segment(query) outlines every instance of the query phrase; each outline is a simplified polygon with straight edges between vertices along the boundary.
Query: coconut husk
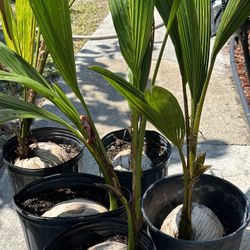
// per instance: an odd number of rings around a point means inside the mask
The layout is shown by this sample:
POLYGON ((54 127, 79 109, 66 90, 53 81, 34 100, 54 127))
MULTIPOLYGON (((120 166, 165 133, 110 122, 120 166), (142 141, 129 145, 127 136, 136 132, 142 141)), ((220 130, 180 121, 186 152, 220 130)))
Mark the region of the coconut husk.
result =
MULTIPOLYGON (((225 231, 223 226, 218 218, 212 210, 205 206, 197 203, 192 203, 192 220, 193 240, 198 241, 205 241, 214 240, 223 237, 225 231)), ((181 216, 182 209, 183 205, 179 205, 173 210, 171 212, 166 218, 163 223, 160 230, 165 233, 173 237, 178 238, 178 228, 181 216)))
POLYGON ((128 246, 126 244, 118 242, 112 241, 108 242, 106 242, 100 243, 96 245, 89 248, 87 249, 90 250, 127 250, 128 248, 128 246))
POLYGON ((69 160, 70 158, 67 152, 61 147, 55 143, 51 142, 37 142, 39 143, 34 143, 29 146, 32 150, 34 156, 30 158, 22 159, 19 158, 15 159, 14 164, 16 166, 29 169, 37 169, 53 167, 63 163, 69 160))
POLYGON ((66 217, 85 216, 90 215, 107 212, 108 210, 102 205, 94 201, 93 201, 86 199, 80 198, 82 199, 74 199, 62 202, 57 204, 43 214, 42 217, 66 217))
MULTIPOLYGON (((114 158, 112 162, 112 166, 113 165, 115 170, 124 171, 130 171, 130 167, 131 151, 129 148, 118 153, 114 158)), ((150 158, 144 153, 142 155, 142 170, 144 171, 152 168, 152 162, 150 158)))

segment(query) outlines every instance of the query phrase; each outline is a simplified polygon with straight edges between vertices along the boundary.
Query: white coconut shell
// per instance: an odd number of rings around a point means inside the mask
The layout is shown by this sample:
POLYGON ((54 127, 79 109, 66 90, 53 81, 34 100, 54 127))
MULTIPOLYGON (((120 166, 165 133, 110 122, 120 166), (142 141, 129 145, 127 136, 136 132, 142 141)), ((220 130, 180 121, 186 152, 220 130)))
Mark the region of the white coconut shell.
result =
MULTIPOLYGON (((205 206, 197 203, 192 203, 192 224, 193 236, 193 240, 198 241, 205 241, 214 240, 222 237, 225 233, 223 226, 218 218, 212 210, 205 206)), ((166 218, 163 223, 160 230, 165 233, 173 237, 178 238, 178 226, 180 221, 181 213, 183 205, 179 205, 173 210, 171 212, 166 218)))
POLYGON ((57 204, 43 214, 42 217, 66 217, 85 216, 90 215, 107 212, 108 210, 102 205, 96 202, 86 199, 73 199, 71 200, 65 201, 57 204))
POLYGON ((118 242, 112 241, 108 242, 104 242, 96 245, 89 248, 87 249, 90 250, 127 250, 128 248, 126 244, 118 242))
MULTIPOLYGON (((130 171, 130 165, 131 151, 129 148, 118 153, 114 158, 112 162, 113 165, 115 170, 124 171, 130 171)), ((142 155, 142 170, 146 170, 151 169, 152 163, 151 159, 144 153, 142 155)))
POLYGON ((35 156, 31 158, 23 159, 18 158, 14 161, 14 165, 19 167, 31 169, 36 169, 52 167, 60 164, 69 160, 70 159, 67 153, 63 148, 56 144, 52 142, 39 142, 37 143, 31 144, 30 147, 32 149, 35 156))

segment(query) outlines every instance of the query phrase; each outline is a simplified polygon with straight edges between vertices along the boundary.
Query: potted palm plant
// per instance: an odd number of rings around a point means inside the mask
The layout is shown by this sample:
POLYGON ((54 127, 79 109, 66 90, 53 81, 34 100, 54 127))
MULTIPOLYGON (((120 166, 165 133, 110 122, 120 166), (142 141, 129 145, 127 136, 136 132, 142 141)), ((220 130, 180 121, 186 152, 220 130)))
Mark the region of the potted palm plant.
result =
MULTIPOLYGON (((220 249, 224 248, 239 249, 242 234, 249 221, 248 201, 243 193, 236 187, 224 180, 211 176, 203 175, 210 167, 205 161, 205 153, 198 153, 197 149, 200 121, 205 98, 216 57, 221 48, 250 13, 250 1, 229 1, 218 29, 214 45, 210 54, 210 0, 173 1, 163 0, 156 0, 155 4, 167 28, 164 43, 169 33, 174 45, 182 79, 182 87, 184 106, 183 112, 177 100, 168 90, 161 87, 154 86, 143 92, 137 89, 119 76, 105 69, 93 65, 92 69, 103 75, 106 80, 126 98, 131 106, 141 113, 175 145, 179 153, 183 169, 183 175, 165 178, 152 185, 143 196, 142 207, 144 217, 157 249, 163 249, 167 246, 172 249, 220 249), (216 219, 215 227, 208 227, 210 221, 202 221, 197 214, 204 218, 208 216, 216 219), (178 8, 176 16, 173 21, 171 10, 176 7, 178 8), (222 228, 217 236, 211 236, 218 227, 222 228), (186 134, 186 158, 184 152, 184 142, 186 134), (172 20, 173 22, 172 28, 168 29, 172 20), (209 237, 203 238, 204 234, 209 237)), ((161 54, 158 61, 160 62, 161 54)))
MULTIPOLYGON (((65 129, 49 128, 41 128, 30 131, 32 119, 23 117, 20 121, 20 128, 16 131, 16 136, 7 141, 4 145, 2 154, 4 161, 8 168, 12 185, 15 193, 21 189, 27 184, 35 180, 48 175, 63 172, 76 172, 78 163, 82 153, 82 144, 72 133, 65 129)), ((5 41, 7 46, 35 68, 38 73, 42 74, 46 63, 49 52, 42 37, 40 30, 36 25, 36 21, 28 0, 18 0, 11 4, 9 0, 3 0, 0 5, 0 19, 2 24, 5 41), (15 11, 13 11, 12 5, 15 5, 15 11)), ((22 95, 25 102, 32 103, 36 102, 37 93, 28 87, 24 86, 22 95)), ((5 111, 1 111, 1 116, 5 117, 5 111)))
MULTIPOLYGON (((139 189, 143 192, 156 180, 166 175, 169 161, 172 149, 170 143, 161 135, 155 131, 145 131, 146 125, 146 117, 130 106, 130 119, 131 123, 130 128, 110 132, 102 140, 107 151, 112 161, 121 184, 133 192, 132 187, 132 182, 139 186, 138 178, 142 178, 139 189), (132 172, 136 173, 133 176, 132 172)), ((144 1, 141 7, 139 1, 134 8, 134 1, 125 1, 109 0, 110 9, 112 16, 113 22, 119 42, 121 53, 127 65, 128 69, 127 77, 129 83, 139 90, 143 92, 148 85, 153 85, 154 81, 149 81, 149 75, 151 67, 151 61, 154 43, 154 27, 153 23, 154 5, 154 1, 144 1), (135 14, 140 12, 140 15, 135 14)))
MULTIPOLYGON (((140 183, 136 184, 137 192, 133 204, 135 213, 132 213, 128 205, 129 198, 124 197, 112 165, 107 155, 103 144, 98 134, 94 123, 88 108, 78 86, 73 49, 72 34, 70 21, 69 4, 68 0, 49 1, 51 0, 28 0, 31 6, 44 39, 54 61, 63 78, 82 105, 82 113, 78 112, 69 99, 57 83, 50 84, 27 62, 20 56, 0 42, 0 62, 8 68, 9 72, 0 71, 0 79, 14 82, 18 82, 42 95, 50 101, 61 110, 70 121, 70 123, 50 112, 33 104, 24 101, 17 98, 0 93, 0 105, 3 109, 0 121, 1 123, 15 119, 26 118, 37 118, 48 119, 66 127, 70 131, 82 142, 94 157, 102 173, 106 183, 103 187, 111 191, 108 207, 111 211, 123 205, 127 212, 128 222, 128 243, 129 249, 135 249, 137 243, 135 238, 140 228, 141 223, 140 204, 140 183)), ((57 190, 66 189, 71 185, 74 185, 74 178, 68 175, 63 182, 61 176, 52 176, 35 182, 29 185, 15 195, 14 199, 15 205, 24 226, 24 231, 28 245, 31 249, 40 249, 45 247, 45 235, 47 241, 51 240, 64 230, 60 225, 66 220, 70 222, 70 219, 54 218, 41 218, 41 216, 28 212, 23 206, 30 199, 37 198, 39 190, 53 192, 50 188, 50 180, 57 184, 53 188, 57 190), (54 229, 49 233, 40 233, 38 239, 35 235, 37 229, 42 230, 48 226, 50 223, 54 229), (29 224, 33 226, 27 230, 25 226, 29 224)), ((145 2, 149 4, 151 14, 153 6, 150 1, 140 1, 141 5, 138 7, 141 13, 145 2)), ((99 186, 101 181, 95 179, 91 182, 96 182, 99 186)), ((69 222, 67 229, 73 225, 69 222)), ((134 12, 135 17, 138 12, 134 12)), ((96 193, 100 193, 97 188, 96 193)), ((76 224, 80 220, 75 220, 76 224)), ((42 193, 40 196, 44 197, 42 193)))

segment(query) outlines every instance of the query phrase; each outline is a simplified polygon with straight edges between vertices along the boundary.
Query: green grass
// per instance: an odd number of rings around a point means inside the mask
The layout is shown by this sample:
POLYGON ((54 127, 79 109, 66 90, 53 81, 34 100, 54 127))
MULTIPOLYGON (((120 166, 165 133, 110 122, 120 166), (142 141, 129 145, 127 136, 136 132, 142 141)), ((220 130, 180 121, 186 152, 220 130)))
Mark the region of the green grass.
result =
MULTIPOLYGON (((108 1, 109 0, 76 0, 74 4, 72 5, 71 9, 72 31, 74 35, 89 35, 93 33, 109 12, 108 1)), ((84 40, 80 40, 82 41, 74 41, 74 47, 75 53, 79 52, 79 51, 83 46, 86 41, 84 40)))

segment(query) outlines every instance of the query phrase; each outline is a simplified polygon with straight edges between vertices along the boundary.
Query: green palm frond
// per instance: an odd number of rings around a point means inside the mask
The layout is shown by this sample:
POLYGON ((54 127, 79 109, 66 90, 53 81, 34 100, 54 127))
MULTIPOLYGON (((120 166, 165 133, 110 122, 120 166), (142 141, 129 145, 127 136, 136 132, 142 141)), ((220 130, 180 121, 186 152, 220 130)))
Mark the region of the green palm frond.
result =
POLYGON ((19 53, 25 60, 31 64, 33 63, 34 51, 34 46, 36 35, 36 21, 28 0, 16 0, 16 17, 17 33, 20 51, 20 53, 19 53))
POLYGON ((228 3, 224 13, 217 31, 216 38, 213 49, 212 58, 215 58, 219 51, 228 40, 231 36, 236 30, 247 18, 250 14, 250 1, 248 0, 230 0, 228 3))
POLYGON ((142 90, 145 88, 145 78, 147 78, 149 73, 147 69, 151 67, 150 66, 153 44, 151 43, 151 39, 153 35, 153 22, 154 4, 154 0, 146 0, 142 1, 134 0, 109 0, 110 8, 114 24, 119 41, 121 52, 132 74, 131 82, 138 88, 142 90))
POLYGON ((29 63, 24 60, 22 56, 19 55, 14 52, 1 42, 0 43, 0 63, 6 67, 8 69, 22 76, 30 77, 30 78, 39 82, 43 85, 49 88, 49 84, 47 82, 29 63))
POLYGON ((13 13, 10 2, 9 0, 2 0, 0 4, 0 19, 2 23, 3 27, 4 35, 7 46, 21 56, 28 62, 32 65, 34 53, 34 46, 36 31, 36 21, 32 11, 28 0, 16 0, 15 3, 16 8, 15 9, 15 14, 13 13))
POLYGON ((80 91, 78 87, 76 75, 76 69, 74 55, 72 35, 69 7, 69 0, 58 0, 54 1, 48 0, 29 0, 31 6, 38 23, 39 27, 52 57, 59 71, 68 85, 79 98, 81 98, 80 91))
POLYGON ((1 108, 1 121, 2 123, 11 118, 13 119, 24 118, 40 118, 50 120, 60 124, 66 127, 75 133, 75 129, 66 121, 50 112, 33 104, 29 103, 26 102, 15 97, 10 96, 2 93, 0 93, 0 107, 2 107, 4 111, 3 112, 1 108), (9 114, 9 119, 8 116, 8 112, 5 111, 8 110, 12 110, 9 114), (7 117, 2 118, 3 114, 7 115, 5 116, 7 117), (7 113, 2 113, 5 112, 7 113))
POLYGON ((19 52, 20 52, 19 44, 17 34, 17 28, 15 18, 12 10, 11 5, 9 0, 4 0, 0 1, 0 18, 2 25, 6 43, 10 48, 18 53, 19 52))
POLYGON ((105 69, 103 69, 97 66, 92 66, 91 69, 103 75, 106 80, 122 95, 124 96, 129 103, 131 105, 146 116, 149 121, 166 136, 169 140, 173 142, 176 146, 181 148, 183 144, 183 140, 185 133, 185 126, 183 114, 179 104, 175 97, 167 90, 163 88, 155 86, 145 91, 145 95, 128 82, 122 78, 115 74, 105 69))

